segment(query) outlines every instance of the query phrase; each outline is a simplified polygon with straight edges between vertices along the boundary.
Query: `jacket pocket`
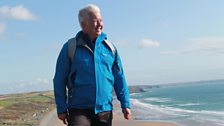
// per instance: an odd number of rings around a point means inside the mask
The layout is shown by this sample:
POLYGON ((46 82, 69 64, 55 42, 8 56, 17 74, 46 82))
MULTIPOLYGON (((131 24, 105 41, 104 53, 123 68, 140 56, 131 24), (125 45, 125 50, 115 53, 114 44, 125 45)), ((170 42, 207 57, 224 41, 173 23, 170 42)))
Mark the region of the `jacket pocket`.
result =
POLYGON ((114 58, 110 52, 104 51, 102 52, 101 53, 100 58, 103 71, 105 71, 105 70, 109 72, 112 72, 112 67, 114 60, 114 58))
POLYGON ((75 85, 76 75, 76 71, 73 71, 70 76, 69 79, 68 93, 68 102, 70 103, 71 102, 73 97, 75 93, 75 85))

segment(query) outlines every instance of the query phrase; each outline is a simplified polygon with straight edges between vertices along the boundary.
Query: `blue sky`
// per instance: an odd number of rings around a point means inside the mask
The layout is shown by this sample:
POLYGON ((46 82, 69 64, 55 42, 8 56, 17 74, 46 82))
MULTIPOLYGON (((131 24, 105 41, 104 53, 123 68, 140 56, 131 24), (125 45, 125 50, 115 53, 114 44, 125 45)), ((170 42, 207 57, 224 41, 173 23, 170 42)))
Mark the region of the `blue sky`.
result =
POLYGON ((116 45, 122 58, 126 76, 129 85, 148 84, 148 85, 178 82, 194 81, 216 79, 224 79, 224 19, 224 0, 188 0, 184 1, 176 0, 141 0, 137 1, 123 0, 97 0, 86 1, 80 0, 46 0, 0 0, 0 87, 1 85, 0 93, 27 91, 38 90, 52 89, 52 79, 54 75, 56 58, 62 46, 67 40, 75 35, 80 29, 77 17, 78 10, 85 5, 91 3, 98 5, 101 9, 104 23, 104 32, 108 34, 108 39, 116 45))

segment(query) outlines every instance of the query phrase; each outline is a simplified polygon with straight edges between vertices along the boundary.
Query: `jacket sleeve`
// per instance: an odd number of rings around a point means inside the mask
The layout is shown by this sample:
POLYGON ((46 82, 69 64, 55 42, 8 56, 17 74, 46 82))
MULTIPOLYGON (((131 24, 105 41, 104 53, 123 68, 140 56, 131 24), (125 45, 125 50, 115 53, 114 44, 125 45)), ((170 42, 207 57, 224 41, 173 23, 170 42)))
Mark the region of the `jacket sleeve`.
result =
POLYGON ((115 92, 119 101, 120 101, 121 107, 122 108, 130 108, 130 100, 129 91, 126 81, 124 73, 122 66, 121 60, 119 55, 116 49, 115 61, 112 69, 115 80, 114 86, 115 92))
POLYGON ((68 54, 68 44, 66 43, 61 50, 57 60, 56 67, 56 69, 53 81, 54 87, 54 92, 56 105, 57 109, 57 113, 63 113, 67 111, 67 96, 66 87, 69 73, 70 69, 70 62, 68 54))

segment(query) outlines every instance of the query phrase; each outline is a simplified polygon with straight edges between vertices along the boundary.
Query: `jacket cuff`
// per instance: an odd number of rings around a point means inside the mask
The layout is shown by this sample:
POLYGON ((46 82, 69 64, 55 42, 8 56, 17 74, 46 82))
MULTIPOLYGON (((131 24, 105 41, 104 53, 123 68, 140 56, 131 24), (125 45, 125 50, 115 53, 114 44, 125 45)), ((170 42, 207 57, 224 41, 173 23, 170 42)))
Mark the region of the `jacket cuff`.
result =
POLYGON ((121 108, 129 108, 130 110, 130 102, 126 102, 128 101, 124 102, 121 102, 121 108))
POLYGON ((57 114, 67 113, 67 109, 65 108, 57 108, 57 114))

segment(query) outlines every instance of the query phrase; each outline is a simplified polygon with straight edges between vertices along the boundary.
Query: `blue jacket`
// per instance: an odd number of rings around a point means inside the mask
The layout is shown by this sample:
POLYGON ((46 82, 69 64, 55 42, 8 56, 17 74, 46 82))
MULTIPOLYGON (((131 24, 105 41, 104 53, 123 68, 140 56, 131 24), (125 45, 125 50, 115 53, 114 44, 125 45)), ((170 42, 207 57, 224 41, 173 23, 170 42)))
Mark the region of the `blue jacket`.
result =
POLYGON ((82 45, 87 43, 82 39, 83 33, 79 32, 76 37, 81 37, 82 42, 85 42, 80 45, 77 45, 74 57, 74 62, 71 62, 68 55, 68 42, 64 44, 64 45, 58 57, 56 66, 56 70, 55 75, 53 80, 54 84, 54 92, 57 109, 57 113, 62 113, 66 112, 69 108, 86 109, 94 109, 96 114, 100 112, 112 110, 113 90, 114 89, 118 99, 121 104, 121 108, 130 108, 129 93, 124 74, 120 58, 118 52, 114 55, 108 45, 103 42, 106 38, 106 34, 102 33, 101 35, 96 38, 94 51, 90 48, 82 45))

